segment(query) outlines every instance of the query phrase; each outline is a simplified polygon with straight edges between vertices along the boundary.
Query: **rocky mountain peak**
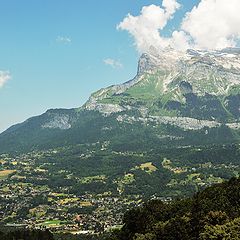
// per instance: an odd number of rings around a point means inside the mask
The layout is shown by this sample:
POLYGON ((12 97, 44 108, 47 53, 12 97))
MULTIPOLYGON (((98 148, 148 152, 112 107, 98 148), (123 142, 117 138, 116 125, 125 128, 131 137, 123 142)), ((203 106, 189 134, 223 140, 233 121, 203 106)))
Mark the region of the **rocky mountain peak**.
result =
MULTIPOLYGON (((17 139, 14 145, 23 147, 22 142, 22 136, 30 140, 26 143, 26 147, 44 144, 49 141, 55 142, 62 140, 59 144, 63 144, 67 141, 72 144, 77 139, 84 138, 87 142, 93 134, 97 142, 98 138, 106 135, 105 130, 117 129, 117 133, 122 126, 138 126, 152 126, 152 129, 167 125, 182 131, 201 131, 205 128, 212 129, 224 127, 231 131, 240 131, 240 49, 225 49, 217 51, 209 51, 189 50, 185 52, 180 52, 170 48, 161 49, 161 51, 151 48, 149 52, 142 54, 139 60, 138 72, 135 78, 122 84, 107 87, 92 94, 88 101, 81 107, 77 109, 52 109, 40 116, 29 119, 23 123, 12 127, 0 135, 0 144, 3 150, 8 148, 13 139, 17 139), (99 135, 94 134, 91 127, 95 125, 99 135), (40 136, 38 141, 35 136, 40 136)), ((173 135, 167 129, 164 135, 173 135)))
POLYGON ((156 69, 171 70, 175 69, 176 67, 180 67, 184 64, 191 64, 195 62, 199 62, 217 66, 226 69, 231 69, 240 70, 240 48, 226 48, 226 49, 210 51, 204 50, 189 49, 186 51, 179 51, 169 47, 159 50, 153 47, 146 53, 142 54, 139 61, 138 72, 140 74, 147 72, 151 72, 156 69))
POLYGON ((148 52, 141 55, 138 66, 138 75, 142 75, 144 73, 152 73, 156 70, 172 70, 176 68, 177 65, 178 67, 179 62, 185 58, 186 58, 186 52, 178 51, 170 47, 159 50, 153 47, 151 47, 148 52))
MULTIPOLYGON (((240 51, 238 48, 232 49, 226 49, 214 51, 209 51, 190 49, 184 52, 179 51, 169 48, 158 50, 152 46, 148 52, 141 55, 139 61, 137 74, 135 78, 122 84, 111 86, 94 93, 86 104, 87 109, 103 109, 109 113, 109 109, 117 109, 115 112, 121 111, 123 106, 119 107, 120 97, 124 95, 126 100, 129 95, 133 99, 137 99, 141 100, 146 98, 151 101, 156 97, 165 98, 176 101, 184 102, 184 94, 191 93, 201 96, 208 94, 218 96, 226 96, 231 94, 240 93, 240 51)), ((131 101, 129 100, 129 106, 131 101)))

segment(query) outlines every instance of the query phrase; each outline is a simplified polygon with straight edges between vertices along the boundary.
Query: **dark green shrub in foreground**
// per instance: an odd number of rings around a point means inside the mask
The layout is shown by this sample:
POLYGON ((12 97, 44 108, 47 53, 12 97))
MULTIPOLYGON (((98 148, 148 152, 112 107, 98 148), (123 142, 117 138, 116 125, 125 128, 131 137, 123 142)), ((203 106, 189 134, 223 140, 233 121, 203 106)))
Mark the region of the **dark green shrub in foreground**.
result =
POLYGON ((35 230, 18 230, 9 232, 6 233, 0 232, 0 239, 3 240, 54 240, 53 235, 50 231, 46 230, 47 231, 35 230))
POLYGON ((174 201, 170 203, 164 203, 158 200, 150 201, 146 203, 142 206, 131 210, 126 213, 123 220, 124 224, 123 228, 112 236, 110 239, 125 240, 193 240, 201 239, 199 240, 215 239, 219 240, 223 239, 228 240, 232 239, 236 240, 240 239, 240 179, 233 178, 227 182, 221 183, 208 188, 203 191, 198 193, 191 198, 182 200, 174 201))

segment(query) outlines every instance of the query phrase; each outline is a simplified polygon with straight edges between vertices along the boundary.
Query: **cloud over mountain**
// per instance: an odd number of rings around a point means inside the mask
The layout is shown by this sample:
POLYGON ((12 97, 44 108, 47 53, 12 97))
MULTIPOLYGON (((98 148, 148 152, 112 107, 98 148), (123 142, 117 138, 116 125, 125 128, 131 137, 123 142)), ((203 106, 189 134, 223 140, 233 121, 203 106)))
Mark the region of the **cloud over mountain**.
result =
POLYGON ((175 0, 162 0, 162 6, 152 5, 144 6, 141 11, 140 15, 136 16, 129 14, 124 18, 122 22, 118 24, 117 29, 127 31, 133 36, 135 44, 139 52, 147 52, 152 45, 158 49, 170 46, 176 49, 183 50, 190 48, 206 49, 211 50, 237 46, 240 36, 240 15, 238 12, 240 8, 240 0, 214 0, 201 0, 199 4, 193 7, 191 11, 186 13, 178 30, 173 31, 171 36, 169 38, 162 36, 162 31, 173 17, 176 11, 180 8, 180 4, 175 0))
POLYGON ((126 30, 133 36, 135 40, 135 44, 137 48, 141 53, 148 50, 150 46, 154 46, 159 48, 169 46, 169 40, 161 36, 160 32, 167 24, 167 23, 172 17, 175 12, 181 5, 174 0, 164 0, 162 3, 162 7, 154 5, 145 6, 143 7, 139 16, 133 16, 129 13, 124 19, 117 27, 117 29, 126 30))
POLYGON ((240 6, 240 0, 201 0, 198 6, 194 7, 191 12, 187 13, 182 23, 182 29, 189 34, 192 38, 196 47, 206 49, 216 49, 228 47, 232 47, 236 46, 240 36, 240 16, 239 12, 240 6))

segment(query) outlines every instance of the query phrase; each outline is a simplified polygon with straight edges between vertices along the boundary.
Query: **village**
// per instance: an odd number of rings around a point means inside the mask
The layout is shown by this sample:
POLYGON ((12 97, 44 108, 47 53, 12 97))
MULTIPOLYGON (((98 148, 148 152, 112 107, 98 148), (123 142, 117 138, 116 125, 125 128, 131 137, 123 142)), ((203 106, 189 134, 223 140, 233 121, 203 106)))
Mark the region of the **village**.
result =
POLYGON ((127 210, 142 203, 141 200, 138 196, 130 198, 122 197, 114 197, 106 193, 106 195, 90 195, 78 196, 70 194, 52 192, 48 189, 44 187, 34 187, 28 184, 21 184, 12 185, 3 183, 0 192, 0 216, 1 220, 10 226, 14 223, 13 226, 17 224, 24 225, 33 228, 48 228, 55 231, 78 233, 91 232, 96 233, 106 231, 118 226, 121 225, 123 213, 127 210))
MULTIPOLYGON (((83 177, 79 177, 64 169, 60 169, 55 174, 54 169, 55 163, 51 161, 51 156, 57 152, 56 150, 51 150, 47 151, 39 151, 18 155, 2 154, 0 157, 0 224, 10 228, 24 227, 38 229, 50 229, 54 232, 60 232, 76 234, 97 234, 113 230, 112 229, 122 227, 122 219, 125 212, 133 207, 140 206, 146 199, 144 194, 124 194, 125 187, 135 183, 134 171, 142 171, 150 176, 159 169, 150 162, 145 163, 130 169, 130 173, 126 173, 122 178, 117 177, 113 182, 117 190, 105 189, 93 189, 94 191, 86 191, 73 193, 71 184, 91 184, 101 184, 92 186, 100 188, 106 183, 107 179, 106 175, 102 175, 83 177), (40 161, 43 156, 48 156, 50 162, 40 161), (59 174, 59 179, 54 177, 59 174)), ((176 176, 168 182, 166 187, 173 189, 179 186, 185 188, 186 186, 195 184, 197 188, 208 186, 212 184, 222 182, 222 179, 206 172, 221 171, 238 174, 240 166, 232 164, 213 164, 209 162, 202 164, 195 164, 195 166, 178 166, 169 159, 164 158, 161 164, 162 168, 176 176)), ((169 195, 162 196, 158 194, 154 194, 147 199, 159 199, 165 202, 171 201, 173 196, 169 195)), ((87 152, 80 157, 84 158, 94 152, 85 151, 87 152)), ((130 153, 122 153, 119 155, 126 155, 130 153)))
POLYGON ((59 232, 82 233, 99 233, 110 230, 112 228, 120 226, 122 221, 123 213, 134 206, 141 204, 141 196, 135 196, 128 197, 124 196, 113 196, 110 191, 103 194, 88 194, 79 196, 69 193, 67 189, 61 189, 61 192, 55 192, 46 185, 38 185, 34 183, 40 180, 44 180, 44 174, 40 177, 39 172, 44 173, 44 171, 32 168, 33 162, 28 154, 25 159, 22 157, 20 162, 18 158, 12 158, 5 155, 1 155, 0 176, 1 185, 0 190, 0 214, 1 224, 11 227, 21 227, 40 228, 38 229, 47 228, 59 232))

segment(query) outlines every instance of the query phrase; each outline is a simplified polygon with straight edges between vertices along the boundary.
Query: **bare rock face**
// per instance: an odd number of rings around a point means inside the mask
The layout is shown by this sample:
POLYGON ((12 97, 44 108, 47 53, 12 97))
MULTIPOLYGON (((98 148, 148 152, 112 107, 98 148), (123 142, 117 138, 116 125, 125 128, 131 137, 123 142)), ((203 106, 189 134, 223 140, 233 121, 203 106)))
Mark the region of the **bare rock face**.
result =
POLYGON ((57 114, 55 115, 54 115, 52 119, 46 123, 42 125, 42 128, 57 129, 59 129, 64 130, 69 129, 71 128, 70 119, 68 115, 57 114))
POLYGON ((124 111, 124 108, 116 104, 103 104, 94 102, 90 102, 92 103, 87 104, 86 109, 89 110, 93 110, 98 111, 106 115, 107 116, 113 114, 111 113, 116 113, 124 111))
MULTIPOLYGON (((136 110, 142 118, 138 117, 140 121, 145 122, 154 119, 161 124, 168 124, 176 126, 186 130, 198 130, 204 127, 217 127, 221 125, 215 118, 216 115, 222 115, 227 116, 230 111, 233 119, 228 122, 228 127, 236 129, 238 128, 237 120, 240 116, 240 103, 239 99, 240 93, 240 49, 224 49, 220 51, 206 51, 188 50, 185 52, 180 52, 170 48, 163 49, 159 52, 156 48, 151 48, 148 53, 143 53, 139 60, 137 74, 135 78, 125 83, 108 87, 93 94, 83 108, 89 110, 95 110, 107 116, 118 112, 120 121, 124 121, 122 112, 126 113, 129 110, 136 110), (160 99, 159 103, 156 107, 165 109, 169 111, 177 111, 179 112, 171 117, 163 111, 160 111, 160 115, 151 115, 151 109, 156 99, 160 99), (204 108, 198 112, 199 115, 204 114, 195 118, 191 114, 196 112, 196 109, 189 109, 193 106, 204 108), (232 96, 232 92, 239 88, 239 95, 232 96), (179 111, 186 105, 183 116, 179 111), (209 107, 210 107, 207 118, 203 116, 209 107), (225 107, 229 112, 223 113, 225 107), (215 112, 211 117, 211 111, 215 112), (151 102, 146 105, 146 101, 151 102)), ((132 123, 137 119, 130 117, 132 123)))
MULTIPOLYGON (((122 122, 134 123, 135 122, 141 122, 145 124, 150 124, 152 123, 161 125, 162 124, 175 126, 187 131, 188 130, 194 130, 192 131, 200 130, 206 127, 209 128, 213 128, 221 126, 222 124, 216 121, 200 120, 192 118, 184 117, 174 117, 162 116, 158 116, 138 117, 140 118, 133 117, 129 117, 129 116, 125 114, 126 115, 120 115, 117 117, 117 121, 122 122)), ((240 126, 240 124, 234 123, 230 124, 228 124, 229 127, 235 129, 233 128, 238 129, 240 126)))
POLYGON ((151 72, 150 73, 155 70, 157 65, 156 66, 156 61, 155 61, 156 59, 151 56, 147 54, 143 54, 140 58, 139 62, 138 63, 138 74, 139 76, 147 72, 151 72))
POLYGON ((203 51, 189 50, 185 52, 180 52, 170 48, 168 48, 158 51, 152 48, 148 53, 142 54, 139 60, 137 76, 134 79, 122 84, 112 86, 97 92, 94 96, 95 100, 103 99, 110 96, 106 93, 117 94, 121 94, 125 92, 129 89, 137 85, 146 81, 146 76, 160 74, 159 80, 163 86, 163 92, 166 93, 173 91, 180 87, 184 94, 187 90, 187 93, 192 92, 199 95, 211 94, 218 95, 224 95, 229 94, 233 86, 240 86, 240 49, 225 49, 221 51, 203 51))

